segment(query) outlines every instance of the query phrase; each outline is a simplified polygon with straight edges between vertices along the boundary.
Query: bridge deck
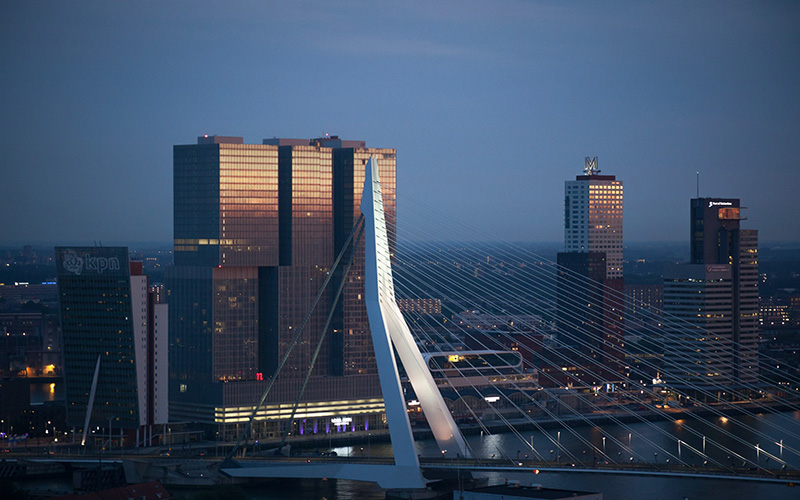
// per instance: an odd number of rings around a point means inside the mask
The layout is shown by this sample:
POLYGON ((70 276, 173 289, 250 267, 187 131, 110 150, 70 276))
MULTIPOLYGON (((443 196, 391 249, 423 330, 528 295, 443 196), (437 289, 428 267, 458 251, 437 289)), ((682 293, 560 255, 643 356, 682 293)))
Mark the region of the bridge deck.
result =
MULTIPOLYGON (((610 474, 687 477, 781 483, 800 483, 800 471, 775 469, 735 467, 731 470, 708 466, 687 467, 682 465, 666 464, 633 463, 623 465, 608 463, 585 464, 568 462, 522 460, 513 462, 501 459, 466 459, 430 458, 420 457, 420 467, 424 470, 461 470, 487 472, 540 472, 610 474)), ((316 465, 354 464, 380 466, 387 466, 395 464, 392 458, 339 457, 301 457, 277 457, 273 458, 257 457, 240 460, 239 463, 247 469, 267 468, 289 463, 316 465)), ((225 473, 231 469, 222 469, 225 473)), ((234 475, 241 477, 241 472, 234 475)))

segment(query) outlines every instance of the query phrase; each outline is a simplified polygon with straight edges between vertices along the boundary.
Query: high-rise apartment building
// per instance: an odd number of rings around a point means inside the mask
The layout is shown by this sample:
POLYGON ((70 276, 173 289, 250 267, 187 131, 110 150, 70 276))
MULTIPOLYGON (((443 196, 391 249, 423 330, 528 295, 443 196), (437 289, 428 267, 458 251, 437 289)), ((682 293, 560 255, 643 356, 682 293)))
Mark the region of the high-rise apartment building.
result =
POLYGON ((130 262, 127 247, 55 247, 60 315, 63 340, 64 375, 67 397, 67 423, 82 429, 90 404, 90 396, 96 375, 96 389, 89 422, 90 426, 128 430, 126 438, 139 444, 152 443, 153 425, 168 423, 167 304, 155 304, 140 262, 130 262))
POLYGON ((758 231, 740 229, 741 208, 739 199, 698 198, 691 200, 691 264, 675 266, 665 271, 664 292, 665 332, 665 372, 672 366, 672 383, 678 385, 689 380, 696 383, 729 386, 740 386, 757 382, 757 347, 759 329, 758 274, 758 231), (676 316, 681 321, 669 321, 676 316))
POLYGON ((597 157, 587 157, 583 175, 576 176, 575 181, 565 181, 565 251, 558 253, 557 297, 559 338, 566 347, 566 356, 572 361, 563 363, 567 371, 573 371, 586 383, 595 384, 620 378, 624 372, 625 362, 622 326, 624 313, 622 266, 622 229, 623 199, 622 182, 611 175, 600 175, 597 166, 597 157))
POLYGON ((331 427, 330 418, 349 418, 353 427, 363 428, 379 424, 383 407, 364 302, 363 281, 363 242, 356 248, 350 273, 344 278, 340 270, 350 258, 350 248, 316 308, 309 314, 314 299, 358 219, 365 164, 371 155, 378 158, 387 216, 392 240, 395 211, 395 149, 367 148, 363 141, 344 141, 335 136, 309 140, 268 138, 261 144, 245 144, 241 137, 203 136, 193 145, 174 146, 174 209, 175 264, 168 274, 167 299, 170 306, 171 418, 216 427, 229 438, 246 422, 296 333, 308 316, 301 338, 278 377, 268 399, 256 417, 255 436, 278 431, 280 418, 287 418, 306 373, 329 312, 334 308, 333 293, 343 279, 347 279, 296 418, 307 429, 322 432, 331 427))

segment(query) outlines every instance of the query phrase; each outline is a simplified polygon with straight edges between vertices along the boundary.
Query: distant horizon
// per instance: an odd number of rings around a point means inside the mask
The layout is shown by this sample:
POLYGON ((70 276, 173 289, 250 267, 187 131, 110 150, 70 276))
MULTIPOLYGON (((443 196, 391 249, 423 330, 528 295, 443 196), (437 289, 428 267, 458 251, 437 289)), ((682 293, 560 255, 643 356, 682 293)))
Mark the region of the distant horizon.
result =
MULTIPOLYGON (((22 248, 27 245, 37 248, 43 248, 61 246, 99 246, 108 247, 117 246, 138 247, 148 246, 159 247, 173 247, 173 241, 142 240, 138 241, 129 240, 111 241, 87 241, 45 242, 41 241, 33 242, 0 242, 0 249, 11 249, 22 248)), ((530 244, 552 246, 563 246, 563 241, 553 240, 532 241, 522 240, 491 239, 483 240, 463 240, 447 239, 445 240, 411 240, 415 243, 460 243, 483 244, 500 241, 518 244, 530 244)), ((670 245, 689 245, 688 239, 684 241, 676 240, 635 240, 622 243, 624 248, 630 246, 661 244, 670 245)), ((759 241, 759 248, 784 247, 800 250, 800 239, 796 240, 770 241, 759 241)))

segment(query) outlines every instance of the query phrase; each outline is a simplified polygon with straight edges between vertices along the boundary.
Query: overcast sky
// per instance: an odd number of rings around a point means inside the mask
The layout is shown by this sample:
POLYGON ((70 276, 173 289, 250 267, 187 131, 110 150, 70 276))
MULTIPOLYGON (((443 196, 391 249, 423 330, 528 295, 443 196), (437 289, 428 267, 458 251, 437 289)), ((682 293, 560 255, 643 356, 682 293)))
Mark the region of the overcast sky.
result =
POLYGON ((524 241, 557 241, 563 239, 563 185, 582 171, 585 156, 598 156, 602 174, 614 174, 625 183, 625 241, 688 240, 689 199, 695 196, 697 170, 701 176, 701 196, 738 197, 748 209, 746 227, 760 230, 761 241, 800 241, 800 2, 724 1, 651 2, 461 1, 448 2, 268 1, 206 2, 9 1, 0 6, 0 187, 0 243, 124 241, 170 241, 172 237, 172 145, 194 143, 201 134, 238 135, 253 144, 268 136, 312 138, 328 133, 366 141, 368 146, 398 148, 399 223, 406 208, 423 201, 470 225, 479 234, 524 241))

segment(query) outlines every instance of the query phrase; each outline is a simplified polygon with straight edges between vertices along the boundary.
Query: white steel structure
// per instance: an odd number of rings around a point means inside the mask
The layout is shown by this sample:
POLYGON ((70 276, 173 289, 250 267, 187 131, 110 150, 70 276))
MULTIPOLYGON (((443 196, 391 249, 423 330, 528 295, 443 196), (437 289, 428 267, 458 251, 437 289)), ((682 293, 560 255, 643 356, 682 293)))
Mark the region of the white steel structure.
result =
POLYGON ((466 443, 439 391, 396 302, 391 266, 391 259, 377 161, 373 156, 366 165, 365 180, 360 209, 364 215, 365 253, 365 298, 395 462, 395 466, 362 464, 252 464, 242 463, 240 468, 226 468, 223 472, 234 477, 277 477, 316 478, 323 477, 375 481, 384 489, 400 489, 404 490, 425 488, 426 482, 421 472, 395 359, 395 350, 403 365, 443 455, 469 457, 466 443))
POLYGON ((396 302, 391 266, 391 258, 386 229, 377 163, 373 156, 366 166, 365 184, 361 202, 361 210, 365 217, 365 289, 367 309, 393 448, 396 463, 418 464, 405 403, 395 362, 394 346, 412 385, 439 447, 444 453, 459 454, 463 457, 469 456, 465 441, 441 395, 396 302))

